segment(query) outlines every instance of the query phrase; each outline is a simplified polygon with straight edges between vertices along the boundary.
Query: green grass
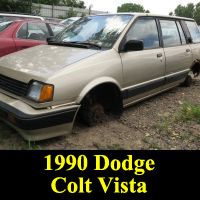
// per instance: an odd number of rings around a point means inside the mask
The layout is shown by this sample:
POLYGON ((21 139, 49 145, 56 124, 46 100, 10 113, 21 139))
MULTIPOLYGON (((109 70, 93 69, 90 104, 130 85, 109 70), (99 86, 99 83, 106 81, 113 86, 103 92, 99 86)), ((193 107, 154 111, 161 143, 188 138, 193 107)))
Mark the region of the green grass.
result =
POLYGON ((183 121, 193 121, 199 124, 200 124, 200 105, 194 105, 189 103, 185 103, 182 107, 180 112, 180 116, 183 121))
POLYGON ((169 127, 169 125, 168 121, 161 121, 163 122, 159 122, 153 125, 153 128, 158 129, 161 133, 163 131, 167 131, 169 127))
POLYGON ((35 142, 27 141, 29 142, 25 142, 25 144, 24 149, 29 150, 41 150, 43 149, 39 146, 41 145, 37 145, 36 142, 35 142))

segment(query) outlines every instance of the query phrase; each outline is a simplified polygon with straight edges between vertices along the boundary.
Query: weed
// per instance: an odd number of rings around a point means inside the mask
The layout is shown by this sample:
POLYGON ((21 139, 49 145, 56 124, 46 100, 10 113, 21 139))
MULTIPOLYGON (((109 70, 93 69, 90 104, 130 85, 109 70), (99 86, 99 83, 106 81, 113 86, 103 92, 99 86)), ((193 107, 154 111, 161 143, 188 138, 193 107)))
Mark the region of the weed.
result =
POLYGON ((37 145, 36 142, 34 142, 28 141, 27 143, 26 141, 25 149, 32 150, 41 150, 41 149, 40 145, 37 145))
POLYGON ((193 121, 199 124, 200 124, 200 105, 194 105, 187 103, 185 103, 182 107, 180 113, 180 118, 184 121, 193 121))
POLYGON ((165 119, 164 121, 160 122, 157 123, 153 125, 153 129, 154 128, 158 130, 160 131, 158 132, 168 132, 169 126, 170 126, 168 120, 165 119))

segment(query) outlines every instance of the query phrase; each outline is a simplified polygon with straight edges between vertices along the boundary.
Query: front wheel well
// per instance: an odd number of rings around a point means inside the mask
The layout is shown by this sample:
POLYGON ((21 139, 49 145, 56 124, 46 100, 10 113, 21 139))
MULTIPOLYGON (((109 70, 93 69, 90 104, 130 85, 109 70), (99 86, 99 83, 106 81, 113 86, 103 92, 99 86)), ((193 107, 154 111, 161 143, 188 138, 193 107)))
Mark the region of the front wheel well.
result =
POLYGON ((85 96, 81 102, 81 107, 84 105, 85 101, 88 101, 88 99, 92 99, 97 102, 103 105, 104 109, 106 113, 110 113, 116 115, 121 115, 123 111, 123 103, 122 94, 118 86, 112 83, 104 83, 95 87, 88 92, 85 96))

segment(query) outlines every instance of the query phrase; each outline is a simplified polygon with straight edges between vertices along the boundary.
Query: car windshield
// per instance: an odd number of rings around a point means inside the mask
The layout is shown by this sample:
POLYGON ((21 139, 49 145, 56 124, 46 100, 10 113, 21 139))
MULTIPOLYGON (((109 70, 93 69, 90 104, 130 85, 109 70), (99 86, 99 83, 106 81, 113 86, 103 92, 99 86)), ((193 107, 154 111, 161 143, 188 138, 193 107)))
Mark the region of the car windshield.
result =
POLYGON ((4 31, 5 29, 13 23, 13 21, 1 22, 0 20, 0 32, 4 31))
POLYGON ((102 47, 103 48, 111 48, 118 38, 121 33, 129 22, 132 19, 133 15, 108 15, 102 16, 104 15, 100 16, 90 16, 82 18, 74 23, 59 34, 56 36, 54 41, 58 43, 66 43, 70 42, 83 43, 89 43, 98 45, 102 47))

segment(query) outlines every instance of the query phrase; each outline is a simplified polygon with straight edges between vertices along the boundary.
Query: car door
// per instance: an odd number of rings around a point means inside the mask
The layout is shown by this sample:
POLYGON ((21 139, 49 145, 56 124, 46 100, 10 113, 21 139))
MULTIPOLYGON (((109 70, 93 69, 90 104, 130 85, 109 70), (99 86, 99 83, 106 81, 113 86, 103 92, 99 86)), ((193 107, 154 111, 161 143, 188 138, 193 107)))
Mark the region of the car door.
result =
POLYGON ((124 52, 120 53, 123 67, 124 83, 123 85, 124 87, 123 91, 125 100, 124 99, 124 104, 130 103, 136 100, 153 94, 161 90, 164 83, 165 65, 165 58, 163 49, 161 46, 157 23, 156 19, 152 17, 140 17, 132 26, 129 30, 126 36, 125 41, 127 42, 131 40, 142 40, 144 43, 144 50, 140 51, 136 51, 124 52))
POLYGON ((14 52, 16 51, 16 47, 12 37, 13 29, 14 31, 17 25, 17 23, 12 22, 14 21, 9 21, 7 22, 0 22, 0 57, 1 57, 14 52))
POLYGON ((167 88, 172 87, 178 84, 185 79, 187 75, 192 64, 192 54, 190 46, 187 44, 185 36, 181 25, 179 20, 167 19, 159 19, 160 22, 162 34, 164 49, 166 60, 166 81, 165 88, 167 88))
POLYGON ((192 48, 193 61, 200 60, 200 31, 196 23, 197 22, 191 21, 184 21, 186 22, 181 22, 185 24, 187 29, 189 30, 187 31, 186 32, 187 36, 192 38, 192 43, 190 44, 191 50, 192 48))
POLYGON ((44 44, 47 44, 46 39, 48 36, 49 38, 49 32, 47 27, 45 23, 37 21, 38 22, 27 22, 22 25, 16 33, 15 36, 15 42, 17 50, 21 50, 23 49, 32 47, 44 44))

